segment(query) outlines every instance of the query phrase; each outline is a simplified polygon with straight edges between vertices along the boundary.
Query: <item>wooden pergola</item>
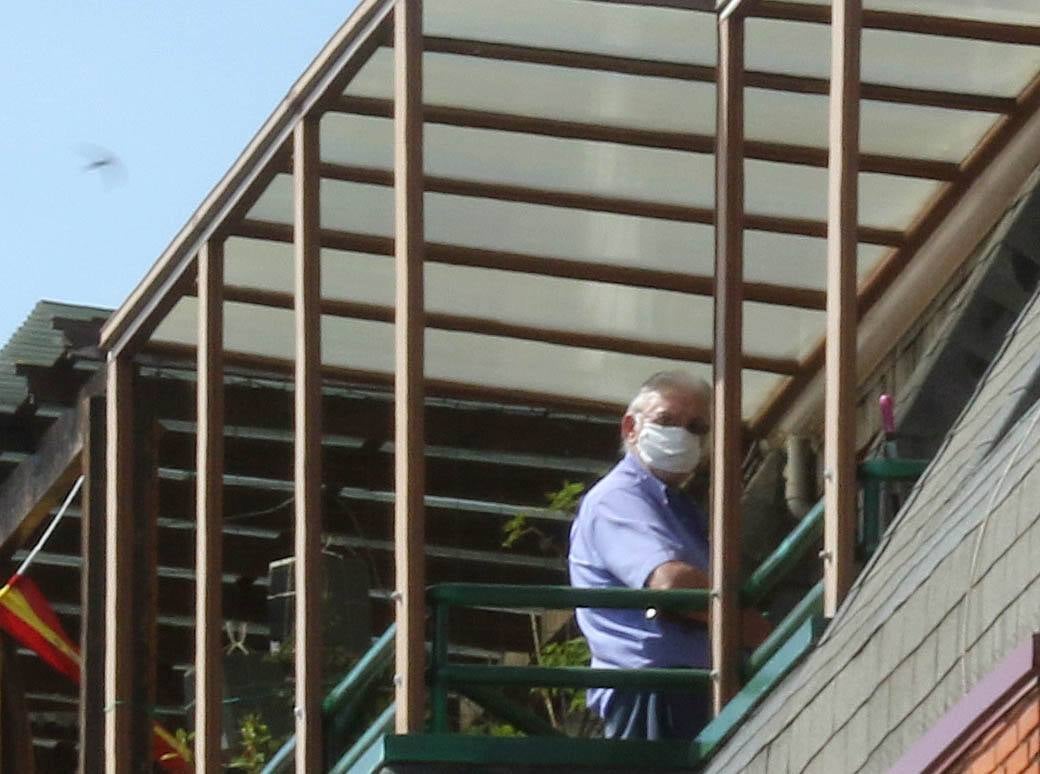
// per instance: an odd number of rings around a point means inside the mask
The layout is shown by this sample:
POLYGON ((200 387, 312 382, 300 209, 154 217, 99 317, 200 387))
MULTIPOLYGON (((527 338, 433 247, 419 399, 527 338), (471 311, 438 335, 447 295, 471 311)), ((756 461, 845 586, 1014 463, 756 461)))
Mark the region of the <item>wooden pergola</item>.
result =
POLYGON ((966 0, 863 10, 861 0, 821 3, 738 0, 527 0, 522 17, 504 0, 419 0, 363 0, 101 334, 107 360, 105 761, 108 772, 131 771, 134 718, 143 712, 135 677, 131 596, 148 569, 135 547, 149 511, 134 477, 149 440, 135 420, 134 369, 148 355, 197 356, 196 758, 206 771, 219 767, 224 371, 233 364, 294 374, 296 771, 318 771, 321 759, 320 608, 322 379, 394 383, 398 731, 418 732, 425 716, 424 401, 428 394, 522 399, 536 404, 618 410, 649 371, 680 366, 712 378, 714 386, 712 634, 717 710, 737 688, 740 464, 745 432, 759 438, 797 421, 820 379, 825 386, 826 611, 833 614, 851 583, 855 483, 852 408, 857 380, 915 317, 914 300, 936 292, 1040 158, 1040 13, 1020 1, 1000 19, 982 18, 966 0), (961 88, 957 62, 972 62, 970 89, 961 88))

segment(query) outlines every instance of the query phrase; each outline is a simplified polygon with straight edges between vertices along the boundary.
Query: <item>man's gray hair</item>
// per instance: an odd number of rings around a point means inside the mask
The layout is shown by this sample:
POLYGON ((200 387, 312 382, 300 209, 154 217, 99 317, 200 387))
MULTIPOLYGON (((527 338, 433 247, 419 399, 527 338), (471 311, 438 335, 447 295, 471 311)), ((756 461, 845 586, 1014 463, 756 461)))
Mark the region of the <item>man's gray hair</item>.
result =
POLYGON ((709 402, 711 397, 711 389, 707 382, 684 371, 676 369, 660 371, 650 376, 641 386, 630 402, 626 412, 637 416, 643 413, 651 395, 658 395, 675 390, 700 394, 709 402))

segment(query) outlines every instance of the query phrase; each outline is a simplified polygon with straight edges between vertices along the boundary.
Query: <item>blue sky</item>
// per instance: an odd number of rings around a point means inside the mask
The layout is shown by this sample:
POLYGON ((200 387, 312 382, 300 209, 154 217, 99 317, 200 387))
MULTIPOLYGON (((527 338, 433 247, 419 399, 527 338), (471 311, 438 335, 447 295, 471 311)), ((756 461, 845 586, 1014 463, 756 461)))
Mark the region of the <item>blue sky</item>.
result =
POLYGON ((0 26, 0 161, 0 267, 0 343, 5 342, 40 298, 111 307, 119 305, 241 151, 301 73, 356 5, 356 0, 175 0, 35 0, 6 4, 0 26), (126 174, 84 170, 108 150, 119 159, 126 174))

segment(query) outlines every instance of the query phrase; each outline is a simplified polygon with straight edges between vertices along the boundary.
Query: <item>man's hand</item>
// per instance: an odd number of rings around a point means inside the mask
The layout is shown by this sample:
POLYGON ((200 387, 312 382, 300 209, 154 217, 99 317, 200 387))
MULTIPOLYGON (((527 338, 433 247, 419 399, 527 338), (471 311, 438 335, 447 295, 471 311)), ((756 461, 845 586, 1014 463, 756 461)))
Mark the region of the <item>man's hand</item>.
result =
MULTIPOLYGON (((669 561, 660 565, 651 573, 646 582, 646 588, 662 590, 677 589, 705 589, 710 588, 709 580, 706 574, 693 565, 680 561, 669 561)), ((676 617, 707 624, 708 620, 708 615, 706 611, 693 611, 682 613, 676 613, 670 614, 676 617)))

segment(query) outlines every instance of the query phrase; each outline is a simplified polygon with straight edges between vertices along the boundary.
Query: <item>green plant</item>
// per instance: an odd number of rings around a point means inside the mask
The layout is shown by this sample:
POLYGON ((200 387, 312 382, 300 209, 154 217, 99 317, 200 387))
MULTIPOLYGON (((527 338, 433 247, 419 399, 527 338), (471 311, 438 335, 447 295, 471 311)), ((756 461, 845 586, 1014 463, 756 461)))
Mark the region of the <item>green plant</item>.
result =
MULTIPOLYGON (((532 518, 535 514, 531 512, 521 512, 509 520, 502 528, 504 535, 501 545, 505 548, 512 548, 525 537, 530 536, 537 538, 539 550, 547 554, 562 556, 565 552, 565 547, 560 545, 556 539, 531 523, 532 518)), ((546 494, 547 504, 545 510, 558 512, 573 517, 576 513, 580 500, 587 486, 581 482, 565 481, 560 489, 546 494)))
POLYGON ((230 761, 229 768, 243 771, 249 774, 259 774, 267 762, 281 746, 281 741, 274 739, 271 734, 267 725, 257 713, 249 713, 242 718, 240 726, 239 754, 230 761))

